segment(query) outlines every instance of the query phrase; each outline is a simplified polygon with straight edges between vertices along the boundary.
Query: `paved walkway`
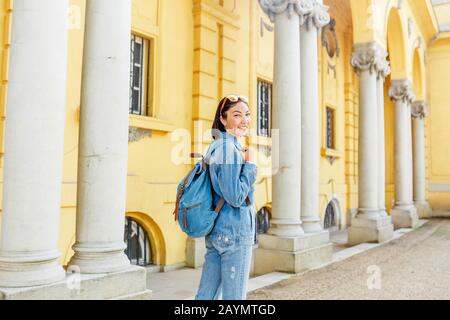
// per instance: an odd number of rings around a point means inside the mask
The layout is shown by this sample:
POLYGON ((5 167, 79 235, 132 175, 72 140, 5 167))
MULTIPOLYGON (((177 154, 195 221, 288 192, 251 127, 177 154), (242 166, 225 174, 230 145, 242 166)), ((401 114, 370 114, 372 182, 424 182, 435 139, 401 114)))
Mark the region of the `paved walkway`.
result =
MULTIPOLYGON (((332 232, 331 238, 335 245, 332 262, 326 266, 295 276, 291 274, 279 273, 274 273, 250 279, 248 299, 349 299, 384 298, 388 299, 403 298, 415 298, 424 299, 428 297, 450 298, 450 220, 432 220, 425 225, 426 221, 421 220, 421 226, 415 230, 407 229, 400 229, 396 231, 393 240, 385 244, 371 244, 367 243, 349 248, 346 247, 347 232, 343 231, 332 232), (367 280, 373 290, 368 289, 367 280), (431 286, 435 286, 433 290, 429 290, 431 286), (446 277, 444 281, 439 280, 446 277), (376 289, 381 286, 381 290, 376 289), (381 277, 377 278, 378 273, 381 277)), ((148 287, 153 291, 152 300, 174 300, 193 299, 197 289, 202 269, 184 269, 163 273, 148 274, 148 287)))
POLYGON ((390 299, 450 299, 450 220, 436 219, 429 222, 413 231, 386 244, 344 260, 304 274, 295 276, 270 286, 255 291, 248 295, 248 299, 275 299, 279 300, 292 299, 390 299))

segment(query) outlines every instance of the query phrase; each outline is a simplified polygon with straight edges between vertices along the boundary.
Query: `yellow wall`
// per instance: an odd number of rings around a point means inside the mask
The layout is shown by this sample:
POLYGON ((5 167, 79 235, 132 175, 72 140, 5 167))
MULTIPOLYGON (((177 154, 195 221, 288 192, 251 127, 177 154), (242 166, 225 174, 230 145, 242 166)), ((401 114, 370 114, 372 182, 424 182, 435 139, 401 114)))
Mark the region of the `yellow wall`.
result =
MULTIPOLYGON (((152 130, 151 137, 147 137, 137 142, 131 142, 129 146, 129 163, 127 201, 127 212, 137 212, 149 215, 162 232, 163 240, 159 249, 166 252, 165 261, 160 262, 169 265, 184 261, 185 257, 185 238, 173 220, 172 214, 177 184, 190 167, 185 165, 178 166, 173 163, 171 157, 172 142, 170 133, 176 128, 182 128, 190 130, 192 125, 192 87, 194 52, 193 5, 192 1, 166 0, 147 1, 143 0, 134 0, 133 5, 133 29, 154 38, 155 44, 155 91, 156 97, 155 101, 156 121, 160 120, 168 124, 168 128, 156 129, 152 130)), ((130 125, 140 125, 132 121, 130 125)), ((147 129, 156 128, 149 125, 147 129)))
POLYGON ((436 14, 437 18, 441 25, 442 24, 446 24, 450 23, 450 3, 446 3, 448 4, 444 4, 436 6, 436 14))
POLYGON ((448 125, 448 118, 450 102, 449 78, 450 72, 450 39, 446 38, 435 43, 430 47, 428 58, 428 72, 427 77, 429 85, 429 96, 430 108, 428 122, 428 133, 427 140, 429 148, 428 153, 428 169, 429 195, 431 206, 436 209, 441 209, 450 210, 450 131, 448 125))
POLYGON ((3 159, 4 148, 3 139, 5 121, 5 115, 6 95, 8 76, 8 50, 9 46, 10 36, 9 28, 11 20, 11 8, 12 4, 11 1, 2 1, 0 4, 0 27, 4 32, 0 32, 0 58, 1 68, 0 79, 1 83, 0 90, 0 135, 1 139, 0 154, 3 159))
MULTIPOLYGON (((274 33, 268 30, 272 25, 255 0, 223 0, 223 7, 220 0, 133 0, 133 32, 152 40, 154 60, 152 67, 154 97, 152 104, 154 111, 152 117, 130 116, 130 126, 142 129, 151 135, 129 144, 129 160, 127 190, 127 214, 142 223, 150 234, 157 265, 172 265, 184 262, 186 238, 174 221, 172 214, 177 184, 192 166, 189 151, 203 152, 211 140, 209 131, 219 99, 227 93, 238 93, 249 97, 254 129, 257 122, 257 79, 272 81, 274 33), (178 164, 178 148, 183 140, 189 149, 178 164)), ((427 125, 427 143, 430 184, 450 184, 447 161, 450 155, 450 131, 445 127, 446 105, 450 98, 444 82, 450 72, 450 43, 437 43, 430 49, 427 79, 424 61, 427 42, 432 27, 426 17, 417 14, 419 6, 404 0, 401 10, 396 9, 398 1, 384 0, 326 0, 332 17, 337 20, 337 36, 341 51, 339 57, 329 58, 319 39, 321 151, 320 194, 320 215, 322 219, 329 201, 335 200, 339 206, 342 226, 347 226, 358 205, 358 78, 349 64, 353 42, 377 41, 389 51, 393 66, 393 79, 405 77, 415 82, 415 89, 422 88, 423 96, 427 91, 431 106, 430 119, 427 125), (336 150, 325 150, 325 109, 328 105, 336 110, 336 150), (422 46, 417 50, 418 36, 425 39, 422 46), (332 164, 327 157, 335 158, 332 164)), ((69 0, 72 6, 69 44, 68 82, 60 240, 61 262, 66 263, 73 253, 71 247, 75 240, 77 161, 85 0, 69 0)), ((256 189, 257 209, 271 206, 270 158, 265 157, 263 146, 271 146, 271 139, 253 137, 246 142, 259 146, 259 167, 256 189)), ((386 206, 390 209, 394 193, 394 108, 386 94, 386 206)), ((0 93, 0 116, 4 115, 7 66, 9 0, 0 0, 0 53, 2 85, 0 93)), ((450 208, 449 194, 430 192, 431 206, 450 208)), ((0 120, 0 136, 3 137, 3 116, 0 120)))

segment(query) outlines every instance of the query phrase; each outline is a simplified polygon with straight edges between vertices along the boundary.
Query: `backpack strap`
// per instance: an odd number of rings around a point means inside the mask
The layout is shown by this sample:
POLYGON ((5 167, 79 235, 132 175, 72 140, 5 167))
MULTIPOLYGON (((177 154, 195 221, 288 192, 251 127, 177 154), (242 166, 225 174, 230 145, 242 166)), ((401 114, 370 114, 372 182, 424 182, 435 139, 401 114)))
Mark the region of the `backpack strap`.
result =
MULTIPOLYGON (((219 214, 222 208, 225 203, 225 199, 222 197, 219 201, 215 210, 216 213, 219 214)), ((251 201, 249 197, 247 197, 246 199, 246 203, 249 207, 250 206, 252 202, 251 201)))
POLYGON ((191 176, 192 170, 186 177, 183 183, 178 192, 177 196, 175 209, 173 213, 175 221, 179 220, 178 219, 179 204, 182 196, 184 192, 185 188, 190 176, 191 176))
POLYGON ((219 202, 216 207, 215 210, 216 213, 219 214, 222 208, 225 203, 225 199, 222 197, 219 201, 219 202))
POLYGON ((202 167, 203 171, 206 171, 207 169, 207 164, 204 156, 200 153, 191 153, 191 158, 201 158, 202 160, 202 167))
MULTIPOLYGON (((210 147, 208 150, 206 155, 204 156, 200 153, 191 153, 191 158, 202 158, 202 168, 205 172, 208 168, 208 165, 207 160, 208 162, 209 158, 215 150, 215 147, 210 147)), ((221 197, 221 198, 215 209, 215 213, 219 214, 222 208, 225 203, 225 201, 224 197, 221 197)), ((246 203, 248 206, 251 205, 251 201, 249 197, 246 198, 246 203)), ((178 210, 178 204, 179 200, 177 200, 177 204, 176 213, 178 210)), ((179 197, 179 199, 181 199, 182 193, 179 197)), ((184 185, 187 182, 185 181, 184 185)))

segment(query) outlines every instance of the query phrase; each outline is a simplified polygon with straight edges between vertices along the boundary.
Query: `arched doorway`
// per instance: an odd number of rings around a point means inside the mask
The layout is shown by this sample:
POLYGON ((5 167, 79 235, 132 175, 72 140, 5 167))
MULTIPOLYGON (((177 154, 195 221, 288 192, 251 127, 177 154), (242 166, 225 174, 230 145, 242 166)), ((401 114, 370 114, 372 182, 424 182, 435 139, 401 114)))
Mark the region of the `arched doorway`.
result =
POLYGON ((387 19, 386 30, 386 35, 389 58, 391 69, 391 75, 392 79, 402 79, 407 78, 408 72, 406 49, 406 40, 405 28, 403 24, 401 16, 398 8, 391 8, 387 19))
POLYGON ((323 216, 323 227, 325 230, 334 231, 341 229, 342 223, 341 217, 342 218, 340 206, 339 201, 337 198, 333 198, 328 204, 325 210, 325 212, 323 216))
POLYGON ((144 228, 134 219, 126 216, 125 228, 124 233, 124 241, 127 247, 125 252, 130 261, 132 265, 143 266, 143 267, 148 266, 153 264, 153 259, 150 240, 148 235, 144 228))
POLYGON ((337 214, 335 211, 334 205, 331 201, 327 206, 324 219, 324 229, 329 229, 333 228, 337 226, 336 219, 337 221, 337 214))

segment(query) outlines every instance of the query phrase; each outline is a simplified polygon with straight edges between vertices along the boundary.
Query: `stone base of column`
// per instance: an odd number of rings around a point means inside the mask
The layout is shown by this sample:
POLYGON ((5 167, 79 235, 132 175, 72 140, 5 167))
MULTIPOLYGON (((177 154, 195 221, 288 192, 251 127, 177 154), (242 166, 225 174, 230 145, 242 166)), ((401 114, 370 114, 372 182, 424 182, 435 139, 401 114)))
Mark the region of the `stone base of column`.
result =
POLYGON ((450 218, 450 211, 449 211, 445 209, 433 209, 431 212, 431 218, 442 218, 446 219, 450 218))
POLYGON ((396 229, 403 228, 414 228, 418 223, 419 217, 418 219, 417 210, 414 206, 409 206, 411 207, 395 207, 391 210, 391 214, 392 222, 394 225, 396 229))
POLYGON ((317 215, 318 216, 308 217, 302 217, 302 228, 304 232, 309 234, 312 233, 317 233, 323 231, 323 230, 320 219, 316 218, 319 216, 317 215))
POLYGON ((91 274, 98 274, 118 272, 129 268, 130 262, 127 256, 125 255, 124 250, 126 248, 124 243, 116 243, 112 244, 90 245, 83 245, 77 244, 72 247, 75 252, 68 265, 74 270, 79 270, 80 273, 91 274))
POLYGON ((414 204, 417 210, 418 217, 421 219, 430 219, 432 216, 432 210, 429 205, 428 202, 424 202, 420 203, 417 202, 414 204))
POLYGON ((205 238, 192 238, 188 237, 186 244, 186 266, 190 268, 199 268, 203 266, 205 259, 206 247, 205 242, 205 238))
POLYGON ((296 237, 286 238, 270 235, 259 235, 259 247, 255 250, 254 271, 254 275, 261 275, 273 272, 277 272, 298 273, 321 266, 331 261, 333 246, 329 239, 329 231, 324 231, 314 234, 307 234, 296 237))
POLYGON ((9 287, 13 288, 52 284, 65 278, 65 272, 61 265, 59 264, 58 259, 60 255, 58 252, 47 252, 35 253, 31 255, 26 253, 18 254, 9 254, 4 252, 0 254, 0 287, 9 287))
POLYGON ((394 227, 391 221, 391 217, 381 217, 377 220, 367 219, 362 218, 358 217, 353 218, 351 222, 351 226, 348 230, 348 245, 357 245, 363 243, 369 242, 374 243, 381 243, 389 240, 393 238, 394 227))
POLYGON ((63 280, 50 285, 29 287, 17 289, 0 287, 0 300, 144 300, 149 299, 151 295, 151 291, 146 288, 147 277, 145 268, 133 266, 131 266, 125 270, 117 273, 92 275, 63 272, 63 280))

